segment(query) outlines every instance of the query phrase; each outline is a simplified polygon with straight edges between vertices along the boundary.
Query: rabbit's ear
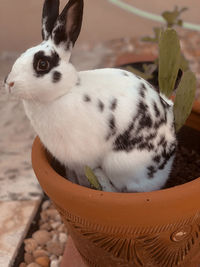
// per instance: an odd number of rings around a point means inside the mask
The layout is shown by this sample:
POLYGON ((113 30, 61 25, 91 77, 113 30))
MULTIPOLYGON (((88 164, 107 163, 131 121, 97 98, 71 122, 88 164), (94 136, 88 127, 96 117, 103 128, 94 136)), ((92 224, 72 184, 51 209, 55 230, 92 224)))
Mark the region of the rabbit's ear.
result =
POLYGON ((55 24, 54 28, 52 32, 52 40, 53 38, 55 44, 58 45, 61 43, 65 44, 66 48, 69 48, 69 46, 74 45, 79 35, 81 29, 83 13, 83 0, 69 0, 69 1, 58 18, 55 24))
POLYGON ((43 7, 42 18, 42 36, 43 40, 47 40, 51 34, 54 27, 56 21, 59 15, 59 0, 45 0, 43 7))

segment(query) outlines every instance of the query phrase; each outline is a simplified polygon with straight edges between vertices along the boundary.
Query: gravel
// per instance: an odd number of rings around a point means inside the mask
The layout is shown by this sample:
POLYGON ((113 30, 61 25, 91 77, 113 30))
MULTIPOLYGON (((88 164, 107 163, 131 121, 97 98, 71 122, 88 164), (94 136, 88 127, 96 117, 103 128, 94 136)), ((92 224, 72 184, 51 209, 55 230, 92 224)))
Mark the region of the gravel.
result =
POLYGON ((65 244, 67 240, 67 231, 63 223, 59 214, 49 199, 43 202, 37 231, 34 232, 31 237, 24 240, 24 262, 20 263, 19 267, 59 267, 62 257, 64 250, 65 244))

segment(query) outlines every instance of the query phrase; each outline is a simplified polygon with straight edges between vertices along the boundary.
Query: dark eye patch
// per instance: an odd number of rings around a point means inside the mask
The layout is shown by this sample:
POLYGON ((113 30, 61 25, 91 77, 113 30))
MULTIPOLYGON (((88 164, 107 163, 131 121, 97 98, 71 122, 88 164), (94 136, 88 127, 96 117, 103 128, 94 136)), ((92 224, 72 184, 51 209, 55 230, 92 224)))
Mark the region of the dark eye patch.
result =
POLYGON ((41 77, 48 73, 49 72, 55 67, 57 67, 59 64, 60 59, 58 54, 54 51, 52 51, 50 56, 46 56, 44 52, 45 51, 38 51, 34 56, 33 62, 33 66, 35 73, 37 77, 41 77), (42 61, 48 62, 48 69, 44 70, 42 70, 38 69, 38 64, 41 60, 42 61))

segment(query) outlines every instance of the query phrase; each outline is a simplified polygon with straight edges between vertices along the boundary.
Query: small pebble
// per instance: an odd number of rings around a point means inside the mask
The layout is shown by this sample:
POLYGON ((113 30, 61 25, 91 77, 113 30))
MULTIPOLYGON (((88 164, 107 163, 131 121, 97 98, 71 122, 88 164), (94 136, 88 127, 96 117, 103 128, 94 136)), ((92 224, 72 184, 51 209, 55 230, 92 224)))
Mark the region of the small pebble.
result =
POLYGON ((59 232, 66 232, 67 230, 64 224, 65 223, 62 223, 57 230, 59 232))
POLYGON ((56 257, 53 253, 50 257, 50 259, 51 261, 59 259, 57 257, 57 255, 56 257))
POLYGON ((66 243, 67 239, 67 235, 64 233, 59 233, 59 241, 62 243, 66 243))
POLYGON ((42 205, 42 210, 45 210, 50 207, 51 203, 50 200, 48 200, 44 201, 44 203, 42 205))
POLYGON ((48 257, 44 256, 43 257, 39 257, 34 261, 43 267, 49 267, 50 261, 48 257))
POLYGON ((48 241, 50 241, 51 238, 50 233, 45 230, 39 230, 35 232, 32 237, 33 237, 34 241, 35 239, 37 243, 41 245, 45 245, 48 241))
POLYGON ((59 267, 62 257, 64 249, 65 244, 67 239, 66 228, 64 224, 61 220, 61 218, 59 214, 50 201, 45 201, 42 206, 42 210, 40 214, 40 218, 38 227, 40 228, 32 234, 32 237, 24 240, 24 245, 25 249, 24 260, 18 267, 59 267))
POLYGON ((48 252, 42 249, 38 249, 33 252, 33 256, 35 259, 39 257, 48 256, 48 252))
POLYGON ((59 267, 59 260, 55 259, 56 260, 52 260, 50 266, 51 267, 59 267))
POLYGON ((59 256, 63 254, 64 248, 64 247, 60 242, 56 241, 49 241, 47 245, 47 249, 49 253, 56 254, 54 255, 59 256))
POLYGON ((60 222, 53 222, 52 224, 51 222, 51 227, 54 229, 58 228, 60 226, 60 222))
POLYGON ((51 229, 51 225, 48 223, 42 223, 40 226, 41 231, 42 230, 46 230, 49 231, 51 229))
POLYGON ((50 210, 46 210, 46 215, 50 218, 55 220, 56 216, 58 216, 58 214, 60 218, 60 216, 58 212, 57 210, 53 209, 48 209, 50 210))
POLYGON ((26 239, 24 240, 25 246, 25 251, 31 253, 36 249, 38 244, 37 244, 36 240, 32 239, 34 238, 28 238, 30 239, 26 239))
POLYGON ((25 263, 29 264, 33 262, 34 260, 33 255, 29 253, 25 253, 24 255, 24 259, 25 263))
POLYGON ((46 222, 48 222, 48 215, 46 214, 46 210, 43 210, 40 214, 41 220, 43 223, 46 222))
POLYGON ((33 262, 29 264, 28 263, 27 267, 42 267, 38 264, 33 262))

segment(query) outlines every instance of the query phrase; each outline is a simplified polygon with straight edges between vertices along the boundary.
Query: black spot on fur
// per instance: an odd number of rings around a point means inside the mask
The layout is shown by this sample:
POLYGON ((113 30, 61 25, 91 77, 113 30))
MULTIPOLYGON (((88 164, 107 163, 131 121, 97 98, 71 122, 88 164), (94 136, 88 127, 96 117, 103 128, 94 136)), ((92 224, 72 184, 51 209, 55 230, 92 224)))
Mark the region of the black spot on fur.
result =
POLYGON ((98 107, 101 112, 105 111, 104 110, 104 103, 100 100, 98 100, 98 107))
POLYGON ((54 71, 53 74, 52 81, 55 83, 59 82, 62 76, 62 74, 60 72, 56 71, 54 71))
POLYGON ((129 76, 128 72, 124 71, 122 71, 122 74, 127 77, 129 77, 129 76))
POLYGON ((46 56, 44 52, 45 51, 38 51, 34 56, 33 62, 33 66, 35 73, 35 74, 37 77, 41 77, 48 73, 54 68, 58 66, 59 64, 60 59, 58 54, 54 51, 52 51, 51 56, 46 56), (43 60, 48 62, 48 69, 44 70, 38 70, 38 64, 40 60, 43 60))
POLYGON ((145 93, 147 90, 145 85, 144 84, 143 82, 140 86, 140 95, 143 99, 145 97, 145 93))
POLYGON ((138 105, 138 110, 139 108, 138 112, 141 113, 145 113, 148 109, 148 107, 144 102, 140 101, 138 105))
POLYGON ((156 138, 157 134, 157 132, 152 132, 154 133, 151 133, 144 139, 148 142, 156 138))
POLYGON ((127 129, 128 130, 125 130, 122 134, 118 135, 114 143, 114 150, 118 151, 122 150, 129 151, 132 149, 131 138, 131 133, 134 128, 134 118, 133 120, 129 125, 127 129))
POLYGON ((160 116, 160 112, 157 105, 155 101, 154 100, 153 105, 156 117, 159 117, 160 116))
POLYGON ((109 133, 106 138, 106 140, 109 140, 112 135, 113 137, 116 133, 116 124, 114 116, 112 115, 109 120, 109 133))
POLYGON ((146 114, 144 115, 143 115, 139 122, 141 130, 142 129, 146 127, 147 128, 151 128, 152 126, 152 120, 150 116, 146 114))
POLYGON ((145 96, 145 92, 141 90, 140 91, 140 95, 143 99, 145 96))
POLYGON ((140 150, 145 150, 150 151, 154 150, 154 145, 152 143, 148 142, 145 140, 144 141, 138 144, 137 148, 140 150))
POLYGON ((109 118, 109 127, 113 133, 116 129, 115 120, 114 116, 111 116, 110 120, 109 118))
POLYGON ((85 96, 84 94, 83 99, 85 102, 90 102, 91 100, 90 96, 86 95, 85 96))
POLYGON ((153 166, 149 166, 148 168, 147 166, 148 174, 148 178, 151 178, 149 179, 153 178, 153 177, 156 172, 156 168, 153 166))
POLYGON ((161 159, 161 156, 159 155, 157 155, 153 157, 153 161, 157 163, 159 163, 161 159))
POLYGON ((167 142, 164 135, 161 135, 160 139, 158 143, 158 146, 166 146, 167 142))
POLYGON ((142 79, 141 77, 136 75, 136 76, 139 80, 143 80, 142 79))
POLYGON ((175 154, 176 148, 176 143, 172 143, 169 148, 170 149, 166 149, 166 145, 164 148, 161 155, 162 155, 163 161, 159 166, 159 169, 164 169, 165 166, 171 157, 175 154))
POLYGON ((117 100, 118 99, 114 98, 111 103, 110 105, 110 109, 113 111, 116 109, 117 105, 117 100))
POLYGON ((141 84, 141 88, 143 91, 147 91, 147 89, 144 83, 141 84))
POLYGON ((140 90, 140 95, 143 99, 145 96, 145 94, 143 90, 140 90))

